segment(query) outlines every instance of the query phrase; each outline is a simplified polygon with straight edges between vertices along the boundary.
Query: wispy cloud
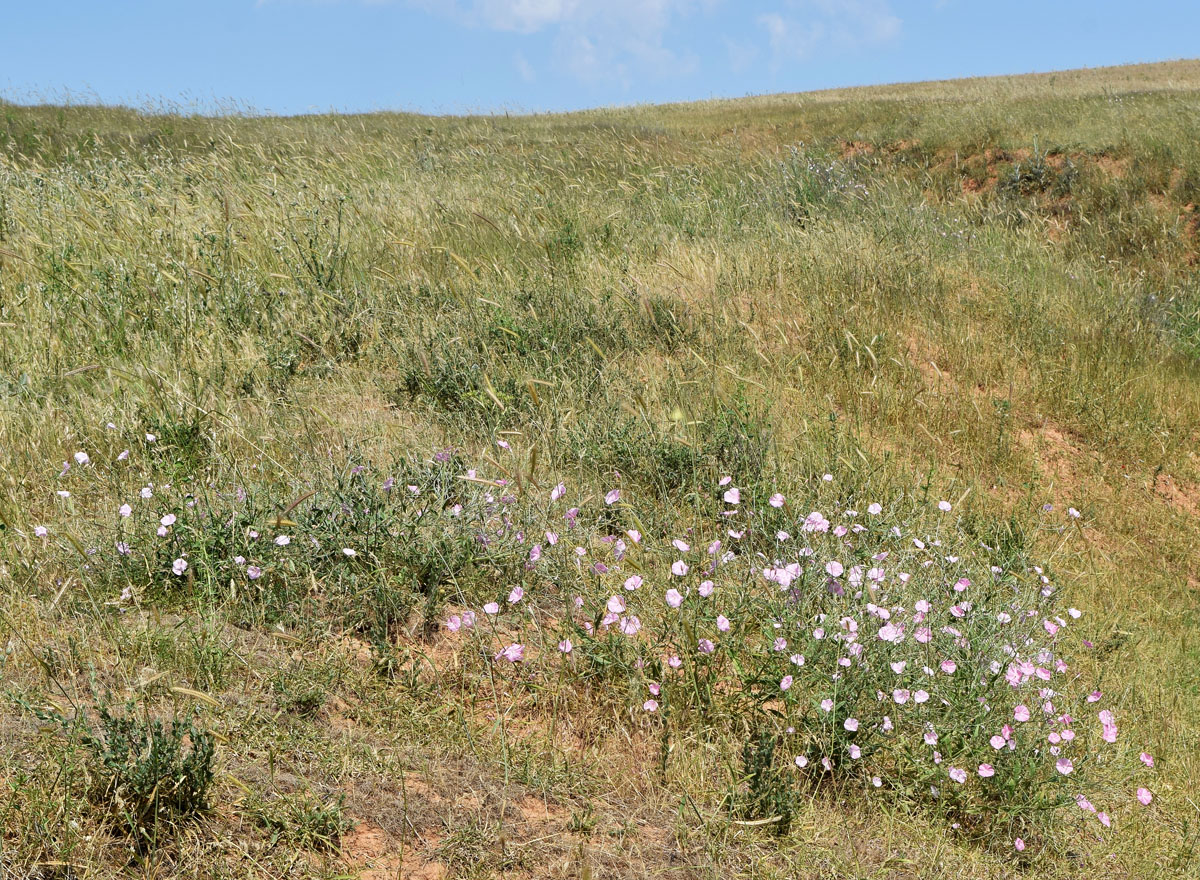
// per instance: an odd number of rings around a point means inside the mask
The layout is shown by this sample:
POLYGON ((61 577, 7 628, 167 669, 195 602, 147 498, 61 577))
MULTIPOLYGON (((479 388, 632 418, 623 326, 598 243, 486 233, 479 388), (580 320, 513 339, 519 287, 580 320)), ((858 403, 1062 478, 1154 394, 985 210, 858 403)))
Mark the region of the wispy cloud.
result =
POLYGON ((467 25, 523 34, 548 33, 552 36, 552 53, 556 65, 581 81, 597 83, 613 81, 628 85, 641 76, 657 78, 685 75, 697 69, 698 61, 694 54, 670 47, 666 41, 673 21, 702 7, 714 5, 722 0, 454 0, 445 3, 434 0, 407 0, 411 5, 458 20, 467 25))
POLYGON ((756 21, 766 32, 770 48, 777 64, 782 58, 801 59, 809 57, 824 46, 844 51, 881 45, 894 41, 900 34, 902 21, 892 11, 888 0, 791 0, 779 11, 759 15, 756 21))
POLYGON ((518 51, 514 56, 514 64, 522 80, 527 83, 533 83, 536 79, 536 73, 533 67, 521 52, 518 51))

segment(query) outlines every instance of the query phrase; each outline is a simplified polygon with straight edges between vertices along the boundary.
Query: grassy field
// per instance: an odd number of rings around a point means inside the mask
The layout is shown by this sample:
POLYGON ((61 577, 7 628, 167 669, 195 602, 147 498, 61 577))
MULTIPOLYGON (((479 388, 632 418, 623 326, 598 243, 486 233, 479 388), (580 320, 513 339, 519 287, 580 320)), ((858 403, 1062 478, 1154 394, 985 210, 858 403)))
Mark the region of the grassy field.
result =
MULTIPOLYGON (((527 117, 432 118, 400 114, 253 119, 144 114, 113 108, 0 105, 0 870, 5 877, 1021 877, 1187 877, 1200 872, 1200 457, 1200 61, 527 117), (835 517, 879 499, 903 532, 1040 566, 1082 618, 1071 622, 1072 681, 1103 691, 1121 734, 1086 764, 1106 830, 1057 776, 1028 795, 1022 776, 1000 794, 925 797, 934 766, 904 771, 897 751, 879 750, 870 771, 787 777, 779 719, 796 708, 745 683, 689 672, 696 700, 641 707, 670 611, 642 610, 647 632, 618 643, 575 625, 571 656, 535 651, 519 665, 491 653, 506 642, 554 645, 571 618, 570 597, 607 595, 605 566, 653 572, 642 557, 601 556, 633 527, 651 544, 714 533, 728 475, 746 499, 786 495, 779 528, 798 535, 810 509, 835 517), (486 639, 445 625, 516 586, 529 595, 486 639), (527 534, 563 532, 539 568, 527 534), (597 563, 570 565, 575 543, 597 563)), ((740 609, 756 601, 763 581, 715 579, 740 609)), ((748 637, 737 671, 767 654, 748 637)))

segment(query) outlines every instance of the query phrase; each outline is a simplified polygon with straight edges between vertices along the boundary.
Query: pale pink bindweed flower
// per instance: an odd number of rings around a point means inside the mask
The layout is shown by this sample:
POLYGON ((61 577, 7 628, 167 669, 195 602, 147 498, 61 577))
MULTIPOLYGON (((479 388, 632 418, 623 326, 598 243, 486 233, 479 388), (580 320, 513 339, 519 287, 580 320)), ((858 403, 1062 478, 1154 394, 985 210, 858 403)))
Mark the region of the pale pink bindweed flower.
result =
POLYGON ((716 621, 716 625, 719 631, 724 632, 729 632, 731 628, 730 620, 723 615, 718 615, 716 621))
POLYGON ((606 607, 609 612, 616 614, 622 614, 626 609, 626 604, 623 598, 618 595, 613 595, 607 600, 606 607))
POLYGON ((1136 795, 1138 802, 1144 806, 1148 806, 1153 800, 1153 795, 1149 790, 1143 787, 1139 787, 1137 790, 1136 795))
POLYGON ((499 660, 503 658, 509 662, 514 664, 523 660, 525 648, 521 643, 514 643, 507 646, 495 655, 494 659, 499 660))
POLYGON ((246 570, 247 577, 251 580, 258 580, 262 575, 263 571, 259 566, 249 565, 246 570))
POLYGON ((859 721, 855 718, 846 718, 843 724, 845 730, 849 732, 856 732, 859 728, 859 721))
POLYGON ((291 537, 287 535, 279 535, 274 539, 274 543, 278 546, 288 546, 291 542, 291 537))
POLYGON ((607 492, 605 496, 605 503, 610 506, 616 503, 620 498, 620 489, 612 489, 607 492))
POLYGON ((944 500, 938 502, 938 509, 943 512, 949 512, 952 508, 951 502, 944 500))
POLYGON ((882 506, 878 503, 871 503, 867 509, 868 514, 873 516, 878 515, 882 512, 882 506))
POLYGON ((1143 764, 1147 767, 1152 768, 1154 765, 1154 758, 1150 754, 1146 752, 1142 752, 1140 755, 1140 759, 1143 764))
POLYGON ((705 580, 699 585, 698 590, 699 595, 704 598, 707 598, 713 594, 715 588, 713 582, 709 580, 705 580))
POLYGON ((831 711, 834 705, 832 699, 827 698, 820 701, 820 708, 827 713, 831 711))
POLYGON ((673 608, 679 608, 683 602, 683 597, 678 590, 672 588, 667 590, 664 596, 666 603, 673 608))
POLYGON ((1013 840, 1014 847, 1018 852, 1022 852, 1026 849, 1026 845, 1023 839, 1018 837, 1013 840))
POLYGON ((967 778, 967 773, 964 769, 952 767, 948 769, 948 776, 957 783, 964 784, 967 778))
POLYGON ((688 565, 683 560, 676 560, 671 567, 672 574, 678 577, 683 577, 688 573, 689 569, 688 565))
POLYGON ((647 699, 643 705, 643 708, 646 712, 651 713, 656 712, 659 707, 658 701, 652 699, 647 699))
POLYGON ((357 552, 355 549, 348 547, 343 547, 342 550, 343 555, 349 558, 357 557, 357 552))
POLYGON ((794 763, 797 767, 801 769, 805 768, 808 764, 808 758, 803 755, 795 757, 794 763))
POLYGON ((564 654, 569 654, 572 652, 573 648, 572 642, 568 639, 560 641, 558 645, 558 650, 564 654))
POLYGON ((489 602, 483 606, 483 611, 489 615, 495 615, 499 613, 500 607, 498 603, 494 602, 489 602))
POLYGON ((740 504, 740 491, 736 486, 724 492, 723 499, 727 504, 736 505, 740 504))
POLYGON ((981 778, 989 778, 995 775, 995 771, 994 766, 986 762, 979 765, 977 772, 981 778))
POLYGON ((628 591, 635 591, 643 584, 643 578, 639 575, 636 574, 629 577, 624 583, 624 589, 628 591))
POLYGON ((785 499, 783 495, 775 492, 768 500, 769 505, 775 508, 782 508, 785 503, 785 499))
POLYGON ((827 563, 825 567, 825 570, 829 576, 836 578, 841 576, 844 571, 844 567, 839 561, 834 560, 827 563))
POLYGON ((1074 768, 1073 762, 1067 758, 1059 758, 1055 764, 1055 768, 1061 775, 1069 775, 1073 772, 1074 768))
POLYGON ((1014 710, 1014 719, 1018 722, 1027 722, 1030 718, 1030 711, 1027 706, 1022 704, 1015 707, 1014 710))
POLYGON ((82 451, 79 451, 74 454, 74 459, 79 465, 84 466, 90 464, 90 459, 87 453, 82 451))
POLYGON ((173 561, 172 570, 176 576, 182 576, 188 567, 187 561, 182 558, 178 558, 173 561))
POLYGON ((780 682, 780 689, 785 691, 789 689, 792 685, 794 680, 792 675, 785 675, 780 682))

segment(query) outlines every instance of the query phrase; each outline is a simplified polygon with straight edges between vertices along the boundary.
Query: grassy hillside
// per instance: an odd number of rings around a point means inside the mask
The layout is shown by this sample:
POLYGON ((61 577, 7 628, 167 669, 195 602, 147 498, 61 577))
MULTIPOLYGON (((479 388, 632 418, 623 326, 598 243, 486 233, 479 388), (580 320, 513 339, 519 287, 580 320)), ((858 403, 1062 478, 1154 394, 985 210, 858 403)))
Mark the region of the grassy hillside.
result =
POLYGON ((963 877, 1188 876, 1200 868, 1200 634, 1200 62, 1191 62, 528 117, 427 118, 408 114, 212 119, 86 107, 0 107, 0 873, 18 877, 963 877), (868 741, 848 724, 883 705, 887 663, 838 661, 811 632, 818 611, 876 632, 874 599, 907 622, 914 588, 946 587, 968 567, 972 602, 954 647, 965 672, 930 675, 931 703, 889 710, 919 726, 868 741), (1078 771, 1066 776, 1039 739, 1021 759, 987 749, 1014 688, 974 679, 980 644, 1001 647, 994 613, 1007 587, 1083 612, 1038 612, 1029 643, 1070 662, 1030 704, 1101 690, 1101 704, 1080 703, 1078 771), (880 566, 881 586, 847 597, 825 558, 880 566), (770 641, 782 632, 810 657, 781 694, 770 641), (619 634, 599 621, 610 593, 641 615, 642 633, 619 634), (789 601, 761 573, 792 559, 804 570, 789 601), (730 633, 694 592, 709 564, 730 633), (813 773, 821 757, 863 742, 864 757, 813 773), (864 528, 844 536, 812 527, 809 511, 864 528), (842 688, 830 725, 815 707, 827 686, 842 688), (722 569, 702 553, 712 539, 737 552, 722 569), (1120 736, 1102 743, 1099 708, 1114 712, 1120 736), (1110 830, 1076 800, 1081 793, 1113 817, 1110 830), (973 778, 957 786, 945 773, 962 756, 973 778), (978 760, 995 761, 998 781, 974 777, 978 760), (677 615, 662 591, 676 585, 687 599, 677 615), (935 763, 918 727, 941 734, 935 763), (644 591, 621 591, 632 572, 645 574, 644 591), (510 643, 528 648, 520 663, 499 653, 510 643))

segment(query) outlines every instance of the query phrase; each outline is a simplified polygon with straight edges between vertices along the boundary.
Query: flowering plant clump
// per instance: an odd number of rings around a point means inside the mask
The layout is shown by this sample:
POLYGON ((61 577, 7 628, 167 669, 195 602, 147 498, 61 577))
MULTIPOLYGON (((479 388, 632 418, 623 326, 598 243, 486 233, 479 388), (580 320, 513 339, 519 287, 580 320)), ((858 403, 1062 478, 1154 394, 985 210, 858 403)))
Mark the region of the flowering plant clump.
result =
POLYGON ((888 506, 869 501, 862 511, 836 504, 819 511, 796 505, 781 493, 753 495, 725 479, 716 488, 708 517, 657 540, 646 534, 629 494, 613 488, 588 512, 567 502, 562 484, 548 494, 548 529, 529 543, 527 568, 542 573, 542 598, 526 585, 446 620, 448 629, 484 643, 481 652, 500 664, 560 665, 578 677, 594 677, 596 667, 619 668, 638 684, 629 697, 629 712, 657 718, 664 727, 736 719, 771 739, 775 763, 787 762, 795 790, 836 780, 858 780, 870 789, 940 804, 963 828, 1024 828, 1040 813, 1069 805, 1106 828, 1129 799, 1092 803, 1122 759, 1110 746, 1118 740, 1117 716, 1073 664, 1071 653, 1091 646, 1072 633, 1081 611, 1065 606, 1051 572, 1033 562, 967 536, 946 500, 927 513, 911 501, 888 506), (566 603, 555 627, 536 626, 529 606, 539 600, 566 603), (613 528, 613 508, 623 514, 626 528, 613 528))
MULTIPOLYGON (((746 780, 766 810, 786 812, 788 799, 804 789, 836 783, 909 802, 933 803, 959 827, 980 835, 1005 832, 1020 850, 1040 817, 1064 808, 1107 829, 1121 811, 1152 803, 1150 788, 1114 795, 1125 773, 1154 767, 1145 751, 1133 768, 1119 747, 1121 720, 1090 681, 1077 608, 1067 606, 1051 569, 1028 558, 1024 546, 1000 546, 972 535, 950 502, 855 500, 827 473, 806 503, 777 490, 742 488, 727 476, 695 503, 687 521, 670 522, 623 487, 574 500, 564 483, 541 489, 517 478, 487 478, 447 450, 387 477, 362 464, 331 472, 323 486, 284 507, 260 505, 242 488, 142 485, 89 532, 65 521, 31 528, 32 565, 51 558, 54 548, 82 550, 81 575, 108 586, 117 607, 147 601, 185 583, 293 614, 305 603, 337 607, 345 624, 386 643, 414 616, 438 620, 463 649, 459 673, 499 700, 498 681, 510 688, 582 686, 621 707, 632 727, 657 728, 666 739, 687 727, 749 731, 746 780)), ((67 463, 58 495, 64 504, 106 482, 70 477, 67 463)), ((97 474, 96 455, 79 452, 75 468, 97 474)), ((124 451, 109 466, 129 467, 124 451)))

